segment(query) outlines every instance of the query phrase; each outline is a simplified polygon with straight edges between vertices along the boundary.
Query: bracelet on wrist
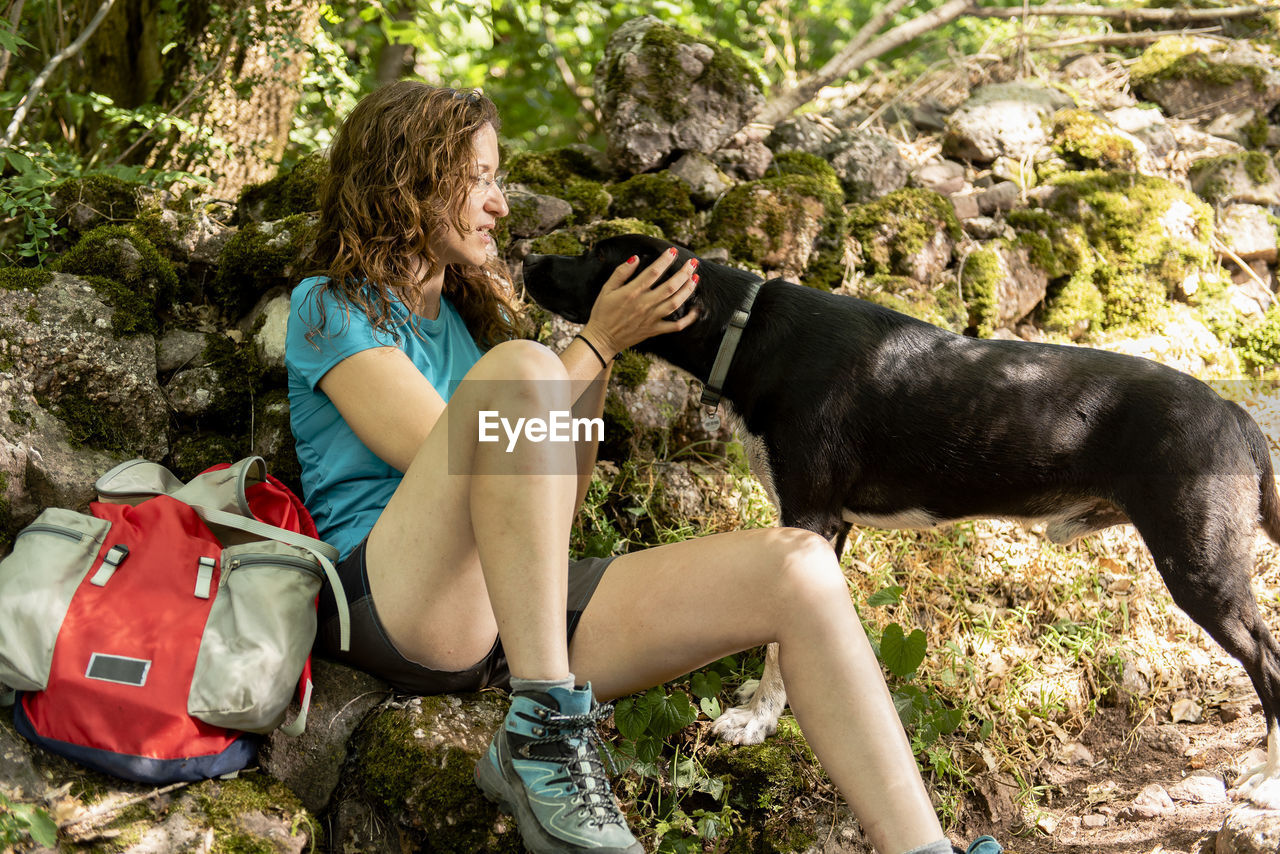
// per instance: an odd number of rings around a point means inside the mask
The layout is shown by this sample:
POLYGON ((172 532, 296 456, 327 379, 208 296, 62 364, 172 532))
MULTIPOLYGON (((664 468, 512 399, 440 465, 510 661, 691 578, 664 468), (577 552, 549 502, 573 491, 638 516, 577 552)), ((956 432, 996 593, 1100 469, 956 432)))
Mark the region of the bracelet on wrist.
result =
POLYGON ((572 338, 581 340, 593 353, 600 362, 603 369, 607 369, 609 365, 609 361, 606 361, 598 349, 584 336, 580 334, 575 334, 572 338))

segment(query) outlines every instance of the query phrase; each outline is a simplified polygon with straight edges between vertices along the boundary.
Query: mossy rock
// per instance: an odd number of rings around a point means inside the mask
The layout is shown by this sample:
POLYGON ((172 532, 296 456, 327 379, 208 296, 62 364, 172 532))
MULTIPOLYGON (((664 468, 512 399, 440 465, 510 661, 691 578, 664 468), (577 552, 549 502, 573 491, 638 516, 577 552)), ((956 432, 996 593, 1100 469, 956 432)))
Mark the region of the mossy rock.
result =
POLYGON ((1085 337, 1091 329, 1101 327, 1104 315, 1104 299, 1093 279, 1091 271, 1085 271, 1083 275, 1074 275, 1056 287, 1051 287, 1039 319, 1039 325, 1047 332, 1064 335, 1073 340, 1085 337))
POLYGON ((968 253, 960 268, 961 292, 968 311, 969 325, 975 329, 979 337, 989 337, 994 330, 998 290, 1003 273, 1003 269, 998 252, 992 248, 981 248, 968 253))
MULTIPOLYGON (((866 270, 872 274, 909 275, 916 279, 917 256, 927 248, 949 240, 952 245, 962 237, 963 233, 951 202, 933 190, 908 188, 890 193, 875 201, 853 207, 849 212, 849 233, 861 244, 866 270)), ((947 246, 947 257, 951 249, 947 246)))
POLYGON ((1132 171, 1137 167, 1138 151, 1135 141, 1106 120, 1086 110, 1076 109, 1066 109, 1055 113, 1052 120, 1052 148, 1076 169, 1100 168, 1132 171))
POLYGON ((294 265, 303 254, 314 237, 316 220, 309 214, 297 214, 275 222, 247 224, 228 240, 221 254, 218 272, 208 287, 207 296, 229 319, 239 318, 251 309, 265 292, 274 286, 295 284, 290 281, 294 265))
POLYGON ((693 222, 696 212, 687 184, 667 171, 636 175, 619 184, 610 186, 609 190, 613 198, 609 213, 612 217, 637 219, 656 225, 668 239, 688 243, 693 233, 693 222))
POLYGON ((709 245, 727 248, 735 259, 766 267, 790 269, 799 272, 806 266, 813 253, 814 243, 822 233, 834 230, 826 221, 835 218, 835 231, 843 224, 843 196, 838 180, 833 183, 827 175, 788 173, 739 184, 727 192, 712 209, 707 225, 706 240, 709 245))
POLYGON ((696 80, 696 85, 718 93, 734 93, 744 88, 763 89, 763 79, 749 63, 730 48, 710 40, 699 38, 654 20, 646 29, 641 39, 638 51, 648 59, 648 74, 639 88, 634 81, 629 81, 629 72, 622 67, 622 53, 613 56, 604 69, 604 89, 608 92, 644 90, 649 96, 643 99, 667 122, 675 123, 689 116, 692 110, 688 99, 678 97, 678 93, 685 92, 692 83, 681 62, 680 50, 682 46, 700 45, 711 50, 712 57, 696 80))
POLYGON ((556 197, 568 202, 573 207, 573 215, 568 222, 572 224, 589 222, 606 215, 612 198, 601 182, 603 177, 595 163, 581 151, 570 147, 565 147, 542 152, 520 152, 509 160, 507 181, 522 185, 532 192, 556 197))
POLYGON ((225 335, 210 335, 200 363, 214 369, 221 382, 202 420, 202 425, 234 433, 247 433, 253 420, 255 399, 262 390, 265 371, 257 348, 251 339, 238 342, 225 335))
POLYGON ((661 228, 651 223, 632 218, 617 218, 594 222, 579 230, 583 244, 588 246, 611 237, 627 234, 643 234, 660 238, 664 237, 661 228))
POLYGON ((1233 203, 1272 204, 1280 203, 1280 174, 1271 158, 1261 152, 1251 151, 1201 159, 1191 165, 1188 175, 1193 190, 1202 198, 1215 205, 1224 205, 1233 203))
POLYGON ((543 254, 574 256, 582 254, 586 247, 570 230, 559 230, 532 240, 530 246, 532 253, 543 254))
POLYGON ((276 833, 287 832, 301 850, 318 846, 319 823, 312 818, 291 790, 283 784, 261 774, 247 774, 235 779, 205 781, 192 790, 191 795, 213 831, 210 854, 279 854, 284 840, 275 840, 276 833), (266 822, 255 821, 254 816, 264 817, 266 822))
POLYGON ((217 432, 182 432, 173 439, 168 467, 180 480, 187 481, 215 464, 233 462, 247 456, 249 449, 247 440, 217 432))
POLYGON ((97 174, 63 180, 49 188, 55 221, 67 231, 66 237, 74 238, 101 224, 121 224, 135 218, 139 209, 139 192, 143 187, 142 183, 122 179, 114 176, 97 174))
POLYGON ((1215 86, 1229 86, 1246 80, 1256 89, 1260 91, 1266 88, 1266 71, 1258 66, 1220 62, 1213 56, 1224 51, 1222 45, 1188 36, 1169 36, 1160 39, 1145 50, 1130 68, 1130 84, 1140 89, 1161 81, 1186 79, 1215 86))
POLYGON ((863 286, 855 295, 860 298, 957 333, 963 332, 969 324, 968 312, 956 289, 954 282, 944 282, 930 289, 910 278, 884 275, 877 275, 865 280, 863 286))
POLYGON ((503 818, 474 785, 474 768, 506 711, 506 700, 498 693, 414 698, 405 708, 386 708, 374 714, 353 737, 360 760, 354 779, 366 799, 396 819, 401 828, 420 836, 418 848, 429 843, 429 851, 457 854, 517 852, 524 851, 513 821, 503 818))
POLYGON ((777 734, 762 744, 747 746, 718 745, 710 749, 704 763, 707 777, 725 777, 727 784, 726 801, 744 818, 742 831, 734 837, 730 850, 746 852, 788 852, 804 850, 817 839, 816 829, 809 820, 799 820, 801 809, 795 805, 812 793, 814 772, 820 773, 816 760, 800 732, 794 718, 786 716, 780 719, 777 734))
POLYGON ((158 309, 169 306, 175 298, 178 286, 177 276, 171 264, 163 258, 151 243, 134 229, 126 226, 100 226, 84 235, 73 248, 58 258, 54 265, 57 270, 85 278, 113 309, 112 328, 119 335, 160 332, 158 309))
POLYGON ((1266 371, 1280 366, 1280 303, 1274 303, 1261 319, 1248 326, 1238 337, 1235 343, 1235 349, 1242 366, 1248 371, 1266 371))
POLYGON ((329 172, 329 163, 326 155, 318 152, 308 156, 267 182, 248 186, 241 192, 236 205, 236 224, 243 226, 251 222, 275 221, 297 214, 317 211, 319 207, 318 191, 329 172))
POLYGON ((1190 272, 1204 269, 1214 262, 1210 246, 1214 230, 1213 210, 1189 191, 1163 178, 1129 173, 1090 171, 1066 173, 1053 179, 1054 190, 1046 205, 1047 211, 1083 228, 1089 244, 1107 263, 1121 270, 1135 268, 1164 282, 1170 295, 1190 272))

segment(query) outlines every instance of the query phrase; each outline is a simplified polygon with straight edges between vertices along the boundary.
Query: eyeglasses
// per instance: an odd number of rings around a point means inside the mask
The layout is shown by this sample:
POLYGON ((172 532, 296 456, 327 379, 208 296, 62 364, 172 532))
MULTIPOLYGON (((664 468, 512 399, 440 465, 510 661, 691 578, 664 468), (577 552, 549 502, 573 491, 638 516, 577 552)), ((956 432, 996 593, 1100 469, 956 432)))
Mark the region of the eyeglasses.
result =
POLYGON ((496 186, 500 192, 505 193, 506 172, 492 173, 485 172, 475 176, 472 179, 472 192, 478 195, 483 195, 487 193, 496 186))

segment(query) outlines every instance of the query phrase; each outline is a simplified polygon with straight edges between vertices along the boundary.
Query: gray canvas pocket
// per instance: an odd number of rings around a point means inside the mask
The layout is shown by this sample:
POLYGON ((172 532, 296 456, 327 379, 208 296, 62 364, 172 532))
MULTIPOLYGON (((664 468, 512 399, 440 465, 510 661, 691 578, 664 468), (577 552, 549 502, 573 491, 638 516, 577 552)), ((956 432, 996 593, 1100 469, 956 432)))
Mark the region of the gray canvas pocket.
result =
POLYGON ((317 560, 306 550, 275 541, 259 541, 223 549, 218 587, 203 635, 188 698, 188 713, 209 724, 253 732, 267 733, 279 725, 283 719, 310 652, 316 629, 315 601, 324 576, 317 560))
POLYGON ((62 508, 48 508, 15 537, 13 550, 0 564, 0 682, 19 690, 36 691, 46 689, 57 637, 75 592, 93 567, 111 522, 62 508))

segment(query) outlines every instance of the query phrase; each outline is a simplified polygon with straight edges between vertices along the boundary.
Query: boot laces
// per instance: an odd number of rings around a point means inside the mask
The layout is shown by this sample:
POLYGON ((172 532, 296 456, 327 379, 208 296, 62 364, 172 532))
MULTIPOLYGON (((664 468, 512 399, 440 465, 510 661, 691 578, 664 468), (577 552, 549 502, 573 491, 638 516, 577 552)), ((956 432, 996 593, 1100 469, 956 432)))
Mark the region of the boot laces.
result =
POLYGON ((579 804, 576 810, 587 816, 588 821, 598 827, 611 823, 620 825, 625 823, 613 799, 609 774, 617 774, 617 768, 597 728, 600 721, 608 717, 613 708, 612 704, 598 705, 585 715, 562 715, 550 710, 543 720, 547 726, 548 735, 530 741, 531 745, 566 743, 573 752, 573 758, 564 765, 577 789, 579 804))

